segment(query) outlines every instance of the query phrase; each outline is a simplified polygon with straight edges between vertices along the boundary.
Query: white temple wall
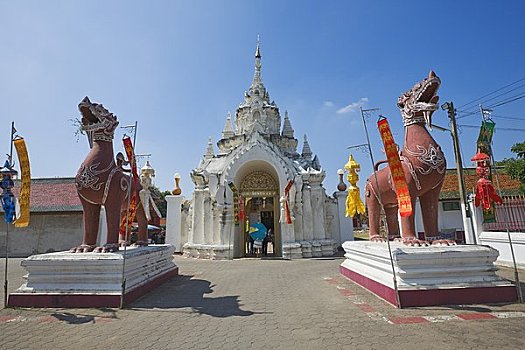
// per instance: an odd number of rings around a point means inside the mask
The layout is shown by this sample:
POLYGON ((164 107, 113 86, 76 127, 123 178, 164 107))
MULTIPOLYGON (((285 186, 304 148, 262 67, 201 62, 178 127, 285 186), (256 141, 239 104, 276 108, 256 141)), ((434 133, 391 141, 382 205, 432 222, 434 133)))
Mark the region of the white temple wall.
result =
POLYGON ((212 242, 217 242, 219 245, 221 242, 221 231, 220 233, 221 227, 222 211, 224 207, 225 206, 221 205, 215 201, 214 201, 212 205, 213 220, 212 237, 212 242))
POLYGON ((302 190, 303 184, 301 176, 296 176, 295 182, 296 192, 294 210, 294 214, 295 218, 294 225, 295 241, 304 241, 303 224, 303 195, 302 190))
POLYGON ((209 244, 213 243, 213 217, 211 201, 210 192, 209 188, 205 188, 203 191, 203 212, 204 216, 203 221, 203 242, 201 243, 209 244))
POLYGON ((196 188, 194 192, 193 201, 192 229, 191 230, 188 239, 188 243, 200 244, 204 243, 204 189, 196 188))
POLYGON ((340 233, 339 227, 338 208, 336 199, 326 196, 325 201, 325 222, 326 238, 332 240, 339 245, 341 244, 339 236, 339 231, 340 233))
POLYGON ((316 214, 312 216, 313 222, 313 236, 314 240, 322 240, 326 238, 325 224, 325 208, 324 204, 325 200, 325 196, 324 189, 319 185, 317 184, 312 186, 311 192, 312 212, 316 214))
POLYGON ((189 202, 183 203, 181 211, 181 245, 184 246, 184 244, 188 242, 189 237, 189 233, 191 225, 190 209, 191 204, 190 200, 189 202))
POLYGON ((303 186, 303 240, 310 241, 314 239, 314 230, 313 215, 311 199, 311 187, 308 183, 303 186))

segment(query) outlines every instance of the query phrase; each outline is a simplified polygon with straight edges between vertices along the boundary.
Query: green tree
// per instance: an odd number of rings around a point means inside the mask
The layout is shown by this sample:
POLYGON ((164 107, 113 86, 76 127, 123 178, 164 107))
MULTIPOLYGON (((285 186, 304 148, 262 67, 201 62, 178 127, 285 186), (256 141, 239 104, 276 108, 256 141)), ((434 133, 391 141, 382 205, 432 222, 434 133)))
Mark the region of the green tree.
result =
POLYGON ((514 144, 510 150, 518 156, 515 158, 507 158, 502 161, 498 162, 497 164, 504 167, 507 173, 514 179, 520 181, 521 185, 521 189, 525 191, 525 142, 523 142, 514 144))
POLYGON ((169 191, 160 191, 160 189, 154 186, 153 185, 150 189, 151 194, 154 201, 162 216, 163 217, 165 218, 167 213, 167 203, 165 199, 166 195, 170 195, 172 193, 169 191))

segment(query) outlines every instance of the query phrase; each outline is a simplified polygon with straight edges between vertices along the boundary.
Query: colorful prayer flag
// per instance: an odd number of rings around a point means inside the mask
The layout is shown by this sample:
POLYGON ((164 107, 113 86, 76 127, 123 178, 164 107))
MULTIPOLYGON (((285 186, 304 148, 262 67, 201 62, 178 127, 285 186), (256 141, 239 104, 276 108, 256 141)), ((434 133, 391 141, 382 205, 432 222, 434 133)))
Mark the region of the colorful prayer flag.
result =
MULTIPOLYGON (((137 167, 135 159, 134 151, 130 136, 123 137, 124 148, 128 159, 131 165, 131 173, 133 185, 130 183, 131 188, 137 188, 138 184, 138 180, 137 167)), ((121 238, 126 239, 124 237, 126 233, 126 226, 130 229, 135 217, 136 210, 137 206, 137 191, 132 191, 132 196, 130 200, 129 210, 127 212, 127 217, 125 216, 122 218, 120 226, 120 234, 121 238)))
POLYGON ((404 217, 412 215, 413 211, 410 195, 406 181, 404 172, 399 155, 398 150, 393 138, 387 119, 383 116, 377 123, 384 146, 388 162, 397 196, 400 216, 404 217))
POLYGON ((30 215, 30 193, 31 181, 30 166, 28 154, 25 142, 23 138, 20 137, 14 140, 14 145, 16 149, 18 156, 20 166, 21 176, 21 186, 19 200, 20 209, 19 216, 15 222, 15 227, 26 227, 29 225, 30 215))

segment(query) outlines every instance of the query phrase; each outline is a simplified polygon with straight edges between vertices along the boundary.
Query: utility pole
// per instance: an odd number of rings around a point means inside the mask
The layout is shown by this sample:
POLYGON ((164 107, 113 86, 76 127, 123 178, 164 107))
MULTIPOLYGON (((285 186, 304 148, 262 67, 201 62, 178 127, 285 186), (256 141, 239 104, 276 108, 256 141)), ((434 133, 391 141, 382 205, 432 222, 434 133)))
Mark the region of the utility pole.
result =
POLYGON ((476 234, 473 225, 471 211, 468 203, 466 199, 466 193, 464 180, 463 167, 457 129, 456 118, 456 111, 452 102, 446 102, 441 106, 442 110, 447 110, 448 116, 450 120, 451 129, 451 133, 453 141, 456 163, 456 167, 458 179, 460 200, 462 204, 463 223, 466 233, 470 230, 473 244, 477 244, 476 234))

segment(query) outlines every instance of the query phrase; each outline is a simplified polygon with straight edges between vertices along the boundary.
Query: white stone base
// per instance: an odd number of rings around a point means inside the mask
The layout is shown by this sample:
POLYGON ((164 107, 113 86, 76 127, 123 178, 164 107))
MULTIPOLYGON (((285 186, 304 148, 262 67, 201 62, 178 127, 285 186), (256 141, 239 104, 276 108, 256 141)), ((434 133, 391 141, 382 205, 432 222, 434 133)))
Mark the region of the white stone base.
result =
POLYGON ((183 247, 183 256, 191 258, 223 260, 228 259, 233 259, 233 246, 225 245, 194 244, 190 243, 186 243, 183 247))
POLYGON ((312 245, 310 242, 306 241, 301 241, 300 244, 300 248, 302 253, 302 257, 305 258, 310 258, 313 256, 312 253, 312 245))
POLYGON ((312 257, 322 257, 322 253, 321 244, 319 241, 312 241, 311 243, 311 247, 312 257))
MULTIPOLYGON (((124 249, 120 248, 119 252, 111 253, 79 253, 59 252, 31 256, 20 263, 29 272, 25 277, 26 281, 20 288, 9 296, 9 306, 38 307, 90 307, 105 306, 114 307, 119 306, 122 293, 122 277, 124 261, 124 249)), ((160 284, 166 279, 178 273, 178 268, 173 261, 174 246, 169 245, 151 245, 147 247, 128 247, 126 251, 124 275, 125 283, 124 298, 127 303, 149 291, 154 284, 160 284)))
MULTIPOLYGON (((413 306, 512 301, 516 301, 516 290, 514 285, 496 274, 497 267, 493 264, 498 255, 497 250, 486 246, 463 245, 449 246, 408 247, 398 242, 391 242, 391 249, 401 306, 413 306)), ((393 304, 397 305, 393 281, 392 267, 386 243, 370 242, 352 242, 348 241, 343 244, 346 259, 341 265, 341 273, 393 304)))
POLYGON ((296 242, 285 242, 283 245, 283 253, 282 255, 284 259, 299 259, 303 258, 303 254, 301 250, 301 244, 300 244, 296 242))
POLYGON ((333 256, 335 252, 335 242, 332 240, 322 240, 324 241, 320 241, 321 245, 321 248, 322 256, 333 256))

